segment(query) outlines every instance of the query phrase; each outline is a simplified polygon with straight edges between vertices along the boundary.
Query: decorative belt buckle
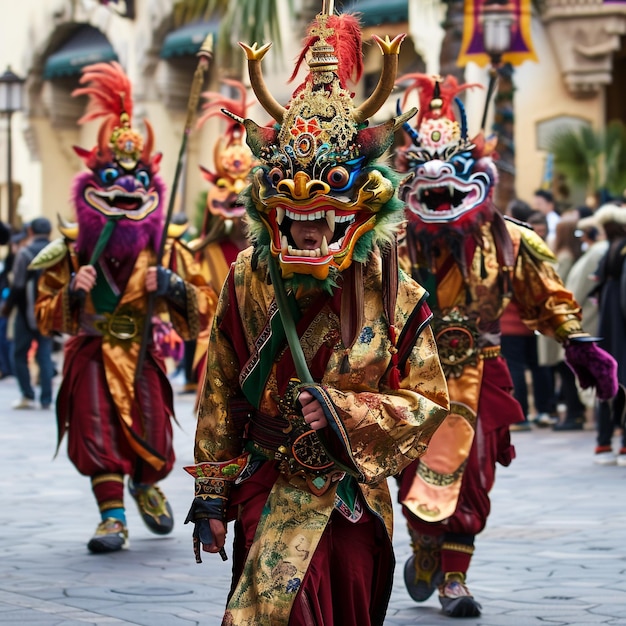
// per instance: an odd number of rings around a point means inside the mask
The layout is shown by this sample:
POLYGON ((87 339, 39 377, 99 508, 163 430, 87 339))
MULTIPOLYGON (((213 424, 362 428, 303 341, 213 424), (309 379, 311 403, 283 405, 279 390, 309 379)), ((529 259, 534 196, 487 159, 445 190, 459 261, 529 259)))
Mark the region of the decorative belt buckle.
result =
POLYGON ((453 309, 447 315, 435 320, 433 324, 433 330, 438 349, 440 360, 446 377, 457 378, 462 375, 463 368, 467 365, 476 365, 480 352, 477 342, 478 334, 474 324, 468 318, 461 315, 457 309, 453 309))
POLYGON ((135 338, 138 333, 138 326, 136 320, 129 315, 119 314, 121 315, 114 315, 109 319, 108 328, 110 335, 121 340, 129 340, 135 338))

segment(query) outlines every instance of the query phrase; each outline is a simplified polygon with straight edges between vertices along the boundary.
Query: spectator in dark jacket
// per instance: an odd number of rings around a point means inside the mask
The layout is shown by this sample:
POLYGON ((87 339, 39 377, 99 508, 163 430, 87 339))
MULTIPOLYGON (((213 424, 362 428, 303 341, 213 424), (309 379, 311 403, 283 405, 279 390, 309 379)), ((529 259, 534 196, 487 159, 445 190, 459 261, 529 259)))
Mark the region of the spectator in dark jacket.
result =
POLYGON ((43 409, 49 408, 52 401, 52 380, 54 373, 52 354, 53 338, 42 336, 37 327, 34 308, 37 292, 38 272, 28 269, 31 262, 40 251, 48 244, 51 231, 51 223, 46 217, 38 217, 27 225, 29 240, 17 253, 13 265, 13 284, 10 289, 8 298, 3 308, 2 314, 8 317, 14 307, 16 311, 14 323, 13 369, 23 396, 12 404, 14 409, 26 409, 35 408, 35 393, 31 381, 28 359, 32 343, 37 341, 36 358, 39 368, 39 383, 41 387, 40 404, 43 409))

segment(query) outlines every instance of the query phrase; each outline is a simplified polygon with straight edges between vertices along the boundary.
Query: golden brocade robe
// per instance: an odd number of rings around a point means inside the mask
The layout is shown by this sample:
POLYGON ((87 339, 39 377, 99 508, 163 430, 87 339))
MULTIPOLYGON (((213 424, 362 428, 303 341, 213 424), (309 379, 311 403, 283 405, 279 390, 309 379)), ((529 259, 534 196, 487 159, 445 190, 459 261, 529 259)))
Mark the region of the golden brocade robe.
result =
MULTIPOLYGON (((309 307, 319 306, 303 333, 299 331, 300 342, 311 373, 322 371, 321 377, 313 375, 331 403, 345 434, 333 442, 340 447, 356 480, 358 497, 384 524, 390 540, 392 533, 392 505, 386 481, 426 451, 429 440, 448 412, 448 393, 428 317, 410 343, 412 347, 401 370, 399 389, 388 389, 383 381, 391 359, 388 325, 383 312, 380 260, 374 256, 364 271, 364 327, 348 354, 350 370, 341 374, 341 363, 346 351, 342 342, 338 316, 330 298, 320 305, 321 293, 298 295, 297 305, 305 315, 309 307), (319 352, 326 352, 320 367, 319 352)), ((195 446, 195 463, 223 463, 242 455, 246 447, 245 427, 237 423, 230 409, 243 396, 246 379, 256 371, 264 345, 272 341, 269 320, 277 314, 273 288, 269 283, 266 264, 251 269, 252 248, 240 253, 222 290, 212 330, 204 385, 201 395, 195 446), (227 327, 241 329, 237 334, 226 332, 226 318, 232 320, 227 327)), ((302 581, 310 560, 295 557, 294 546, 305 541, 311 558, 336 504, 337 485, 347 476, 331 468, 333 479, 321 494, 298 477, 283 472, 272 489, 242 574, 227 607, 227 618, 239 625, 286 624, 296 592, 285 587, 277 575, 276 555, 293 570, 289 576, 302 581)), ((279 371, 286 348, 283 344, 277 357, 269 363, 257 407, 260 415, 279 416, 280 382, 293 374, 279 371)), ((415 311, 420 310, 425 291, 401 271, 394 323, 400 335, 415 311)))
MULTIPOLYGON (((43 272, 39 281, 36 315, 40 331, 47 336, 53 332, 75 336, 83 334, 99 336, 106 380, 120 419, 131 445, 142 458, 157 468, 163 463, 130 434, 133 422, 131 414, 135 400, 135 375, 148 305, 148 293, 145 288, 147 270, 156 263, 156 253, 150 249, 143 249, 137 256, 128 281, 111 312, 97 312, 90 292, 79 306, 70 296, 70 282, 80 263, 73 243, 58 240, 50 244, 58 247, 52 262, 43 272)), ((166 298, 156 297, 153 315, 171 322, 177 333, 185 340, 194 338, 206 324, 216 305, 216 295, 206 284, 193 257, 180 242, 169 239, 164 252, 163 266, 173 268, 185 280, 186 294, 186 311, 181 311, 169 304, 166 298)), ((62 419, 59 423, 59 441, 63 435, 65 426, 62 419)))
MULTIPOLYGON (((450 414, 432 439, 428 452, 421 458, 407 498, 402 502, 414 515, 428 522, 437 522, 451 516, 455 511, 465 465, 474 437, 485 359, 500 358, 500 334, 499 319, 512 298, 518 304, 521 317, 529 329, 562 341, 572 334, 581 332, 581 310, 573 296, 565 287, 553 266, 554 257, 541 238, 527 228, 506 220, 506 226, 512 245, 514 264, 509 268, 504 268, 498 258, 497 244, 489 223, 481 227, 482 244, 476 247, 465 278, 457 262, 449 263, 450 251, 440 241, 439 254, 431 270, 436 276, 435 304, 431 303, 435 317, 433 326, 441 360, 446 373, 451 404, 450 414)), ((517 412, 485 411, 481 418, 483 433, 517 421, 517 412)), ((401 251, 401 265, 408 271, 411 263, 407 249, 401 251)), ((417 258, 417 266, 427 266, 427 260, 417 258)))
MULTIPOLYGON (((210 284, 218 295, 228 275, 230 265, 227 261, 219 241, 210 243, 200 250, 197 254, 201 255, 199 262, 202 274, 205 278, 207 284, 210 284)), ((193 364, 195 369, 205 355, 209 341, 211 323, 199 333, 197 340, 193 364)))

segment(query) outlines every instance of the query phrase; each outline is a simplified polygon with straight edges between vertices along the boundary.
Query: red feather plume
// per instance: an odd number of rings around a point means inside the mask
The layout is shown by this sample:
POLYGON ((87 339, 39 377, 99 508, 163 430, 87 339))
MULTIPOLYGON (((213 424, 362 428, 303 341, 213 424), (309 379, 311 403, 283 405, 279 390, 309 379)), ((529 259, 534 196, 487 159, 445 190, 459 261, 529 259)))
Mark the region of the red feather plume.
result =
POLYGON ((423 120, 432 117, 430 104, 435 96, 435 85, 439 82, 439 95, 443 104, 438 115, 452 120, 456 120, 453 109, 454 99, 459 93, 469 88, 482 87, 479 83, 466 83, 459 85, 457 80, 453 75, 449 75, 442 79, 440 76, 417 73, 403 75, 396 80, 396 84, 412 81, 406 89, 402 104, 404 110, 409 94, 414 91, 418 91, 420 106, 415 126, 419 129, 423 120))
POLYGON ((78 121, 79 125, 101 117, 110 119, 115 125, 119 124, 120 115, 124 112, 132 119, 133 105, 131 83, 120 64, 114 61, 109 63, 96 63, 83 68, 79 83, 88 86, 75 89, 71 95, 76 96, 86 95, 90 98, 85 113, 78 121))
POLYGON ((207 91, 200 94, 204 100, 202 107, 203 112, 197 121, 197 128, 199 128, 210 118, 216 116, 221 116, 227 121, 228 125, 225 134, 228 143, 230 143, 235 133, 241 126, 237 121, 227 116, 223 113, 222 109, 226 109, 240 118, 245 118, 248 110, 256 101, 247 102, 247 91, 245 85, 239 81, 230 79, 222 79, 222 83, 229 85, 237 89, 239 93, 239 99, 229 98, 218 92, 207 91))
MULTIPOLYGON (((359 21, 355 14, 345 13, 340 15, 333 15, 327 18, 326 26, 334 30, 333 34, 326 39, 327 43, 333 47, 338 61, 338 77, 342 88, 346 88, 349 81, 356 83, 360 80, 363 72, 363 63, 361 29, 359 21)), ((308 34, 304 41, 302 50, 297 60, 295 68, 288 82, 293 82, 309 50, 319 40, 319 36, 311 33, 319 25, 316 19, 308 28, 308 34)), ((297 93, 302 89, 302 85, 294 92, 297 93)), ((309 74, 307 80, 311 79, 309 74)))

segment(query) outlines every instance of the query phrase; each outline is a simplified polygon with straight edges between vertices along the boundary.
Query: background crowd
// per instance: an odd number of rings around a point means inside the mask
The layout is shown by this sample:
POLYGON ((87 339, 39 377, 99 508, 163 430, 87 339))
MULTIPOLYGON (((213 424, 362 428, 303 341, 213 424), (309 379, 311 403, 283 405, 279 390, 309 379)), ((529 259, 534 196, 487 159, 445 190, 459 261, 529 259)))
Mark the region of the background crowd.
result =
MULTIPOLYGON (((541 236, 561 278, 582 308, 584 329, 593 336, 602 336, 601 345, 618 360, 620 384, 626 384, 621 357, 626 319, 626 278, 622 266, 626 244, 626 206, 620 198, 598 206, 591 198, 586 206, 557 206, 552 192, 539 188, 532 197, 532 205, 520 199, 511 200, 504 212, 507 217, 525 224, 541 236)), ((563 431, 597 429, 597 445, 594 452, 594 463, 626 465, 626 432, 620 427, 625 405, 622 389, 614 402, 597 402, 593 391, 581 389, 563 358, 563 349, 555 340, 532 332, 522 323, 515 303, 511 303, 501 318, 502 347, 515 387, 515 395, 527 419, 510 427, 516 431, 530 431, 534 427, 563 431), (614 436, 620 438, 614 450, 612 442, 614 436)), ((0 268, 0 379, 15 377, 17 399, 12 404, 13 409, 49 408, 54 400, 53 381, 60 368, 62 337, 44 337, 37 329, 34 317, 34 306, 39 272, 28 269, 28 264, 50 240, 52 225, 46 217, 38 217, 15 231, 0 221, 0 245, 5 251, 0 268)), ((180 383, 179 393, 189 393, 194 374, 189 367, 190 353, 186 358, 180 350, 169 359, 172 381, 180 383)))
MULTIPOLYGON (((508 217, 528 224, 546 242, 547 254, 552 255, 557 272, 582 308, 584 330, 594 336, 602 337, 600 344, 620 362, 625 319, 623 252, 626 242, 626 209, 622 198, 611 199, 600 206, 594 198, 589 198, 588 204, 576 207, 558 206, 552 193, 545 189, 537 189, 531 205, 517 198, 508 204, 505 212, 508 217)), ((521 321, 515 305, 511 303, 502 318, 502 348, 513 378, 516 396, 522 407, 527 420, 511 427, 515 431, 530 431, 533 426, 561 431, 597 429, 597 439, 594 458, 595 463, 626 465, 626 442, 621 424, 624 405, 622 389, 614 402, 597 402, 593 392, 581 389, 563 358, 563 348, 550 338, 533 334, 521 321), (611 439, 620 434, 619 444, 614 451, 611 439)), ((623 367, 620 363, 619 384, 624 385, 623 367)))

